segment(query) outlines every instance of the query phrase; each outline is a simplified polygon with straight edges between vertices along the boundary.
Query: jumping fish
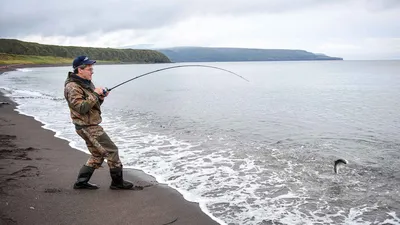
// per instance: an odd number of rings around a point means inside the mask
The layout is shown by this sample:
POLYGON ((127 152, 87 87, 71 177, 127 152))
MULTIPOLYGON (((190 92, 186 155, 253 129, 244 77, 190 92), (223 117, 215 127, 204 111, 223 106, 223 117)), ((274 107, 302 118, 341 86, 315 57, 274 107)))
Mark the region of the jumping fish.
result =
POLYGON ((339 168, 337 167, 341 164, 348 164, 348 161, 344 159, 337 159, 336 161, 335 159, 334 166, 334 171, 337 175, 339 168))

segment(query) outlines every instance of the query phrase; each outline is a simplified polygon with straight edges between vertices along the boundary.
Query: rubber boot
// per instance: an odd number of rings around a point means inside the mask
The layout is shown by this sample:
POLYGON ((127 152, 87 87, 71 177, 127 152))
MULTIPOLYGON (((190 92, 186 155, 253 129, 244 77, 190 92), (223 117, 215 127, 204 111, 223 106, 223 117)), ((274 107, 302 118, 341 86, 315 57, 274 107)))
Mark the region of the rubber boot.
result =
POLYGON ((89 183, 88 181, 89 181, 95 169, 92 167, 88 167, 90 166, 83 165, 79 172, 77 180, 74 185, 74 189, 98 189, 99 187, 98 185, 89 183))
POLYGON ((140 190, 144 188, 140 187, 134 187, 134 185, 130 182, 123 180, 123 174, 122 167, 118 168, 112 168, 110 169, 110 173, 112 180, 110 187, 110 188, 115 190, 118 189, 129 189, 140 190))

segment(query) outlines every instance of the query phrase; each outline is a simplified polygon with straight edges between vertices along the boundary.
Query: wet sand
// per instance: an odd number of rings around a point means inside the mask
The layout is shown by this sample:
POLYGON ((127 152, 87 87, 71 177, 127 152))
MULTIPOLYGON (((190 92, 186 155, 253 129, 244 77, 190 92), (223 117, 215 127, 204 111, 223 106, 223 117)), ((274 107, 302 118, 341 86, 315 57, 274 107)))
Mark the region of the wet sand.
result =
POLYGON ((202 212, 198 204, 186 201, 181 194, 166 185, 157 183, 154 178, 140 171, 126 168, 124 172, 125 179, 132 181, 136 184, 145 185, 144 190, 137 191, 129 190, 110 190, 109 186, 111 181, 107 164, 103 163, 103 168, 97 169, 90 181, 101 186, 99 190, 74 190, 72 187, 81 166, 86 162, 88 155, 85 153, 70 147, 67 141, 55 137, 55 132, 42 128, 43 124, 30 117, 15 112, 16 104, 0 92, 0 224, 71 224, 135 224, 158 225, 168 224, 179 225, 215 225, 219 224, 202 212))

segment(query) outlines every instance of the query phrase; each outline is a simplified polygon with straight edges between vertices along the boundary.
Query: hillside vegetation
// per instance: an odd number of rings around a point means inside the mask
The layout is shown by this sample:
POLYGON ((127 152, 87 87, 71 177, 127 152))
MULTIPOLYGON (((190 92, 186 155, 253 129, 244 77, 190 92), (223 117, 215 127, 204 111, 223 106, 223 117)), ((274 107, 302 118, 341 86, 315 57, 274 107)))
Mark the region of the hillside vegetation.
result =
POLYGON ((73 59, 71 58, 67 58, 48 56, 40 56, 22 55, 8 54, 0 53, 0 64, 71 64, 73 59))
POLYGON ((127 63, 168 63, 170 62, 169 58, 162 53, 157 51, 151 50, 122 49, 106 48, 83 47, 71 46, 47 45, 30 42, 26 42, 14 39, 0 39, 0 53, 3 53, 1 64, 13 64, 10 62, 16 62, 19 60, 31 62, 43 60, 43 62, 47 62, 50 60, 51 63, 62 63, 66 62, 71 63, 73 58, 80 55, 86 55, 93 59, 101 61, 127 63))

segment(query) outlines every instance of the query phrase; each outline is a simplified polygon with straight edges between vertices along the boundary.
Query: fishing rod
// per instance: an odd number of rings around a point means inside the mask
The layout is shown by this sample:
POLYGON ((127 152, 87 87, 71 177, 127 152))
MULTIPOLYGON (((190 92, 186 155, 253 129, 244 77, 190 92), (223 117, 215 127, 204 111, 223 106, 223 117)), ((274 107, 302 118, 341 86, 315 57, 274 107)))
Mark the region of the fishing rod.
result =
POLYGON ((212 68, 220 70, 225 71, 239 77, 240 78, 248 82, 250 81, 247 79, 231 71, 221 68, 213 66, 201 65, 180 65, 176 66, 173 66, 155 70, 150 72, 145 73, 130 79, 119 84, 111 88, 105 88, 105 90, 103 90, 104 95, 105 94, 110 91, 124 84, 139 78, 150 74, 165 70, 181 67, 205 67, 212 68))

